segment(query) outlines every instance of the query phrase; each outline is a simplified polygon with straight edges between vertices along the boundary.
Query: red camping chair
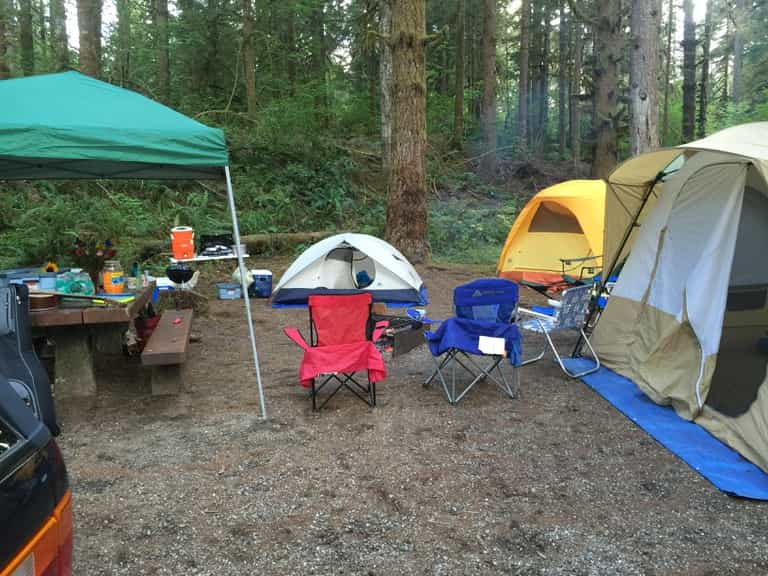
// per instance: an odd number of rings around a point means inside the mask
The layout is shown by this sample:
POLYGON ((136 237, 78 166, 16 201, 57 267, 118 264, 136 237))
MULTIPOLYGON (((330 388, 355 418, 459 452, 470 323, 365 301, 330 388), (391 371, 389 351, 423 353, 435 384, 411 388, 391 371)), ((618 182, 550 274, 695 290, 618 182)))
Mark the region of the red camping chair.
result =
POLYGON ((369 406, 376 406, 376 382, 383 380, 387 374, 383 359, 373 342, 384 327, 374 326, 371 311, 372 298, 370 294, 350 295, 312 295, 308 300, 310 319, 310 345, 305 341, 297 328, 287 328, 283 331, 305 351, 299 373, 300 385, 311 388, 313 410, 319 410, 342 388, 347 388, 369 406), (329 382, 336 382, 336 387, 318 408, 317 395, 329 382), (354 377, 354 372, 367 371, 367 385, 360 384, 354 377), (326 376, 318 386, 316 382, 320 375, 326 376))

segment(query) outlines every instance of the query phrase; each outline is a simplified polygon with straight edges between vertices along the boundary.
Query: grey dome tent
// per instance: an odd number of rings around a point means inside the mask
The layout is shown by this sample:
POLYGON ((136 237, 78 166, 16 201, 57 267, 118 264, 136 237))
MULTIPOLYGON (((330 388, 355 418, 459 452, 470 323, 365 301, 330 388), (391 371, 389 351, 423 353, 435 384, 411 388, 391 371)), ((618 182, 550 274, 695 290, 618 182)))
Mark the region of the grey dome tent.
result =
POLYGON ((273 306, 278 307, 306 305, 309 294, 344 294, 366 292, 371 294, 374 302, 381 302, 391 306, 427 305, 426 290, 419 275, 404 255, 385 241, 371 235, 352 233, 342 233, 323 239, 306 249, 291 265, 281 277, 273 292, 273 306))
MULTIPOLYGON (((135 92, 120 88, 73 71, 0 81, 0 180, 69 179, 225 179, 235 241, 239 245, 241 241, 230 175, 228 154, 223 132, 206 126, 135 92)), ((241 274, 246 316, 256 375, 262 417, 267 417, 255 336, 247 293, 245 267, 242 256, 238 253, 238 264, 241 274)))

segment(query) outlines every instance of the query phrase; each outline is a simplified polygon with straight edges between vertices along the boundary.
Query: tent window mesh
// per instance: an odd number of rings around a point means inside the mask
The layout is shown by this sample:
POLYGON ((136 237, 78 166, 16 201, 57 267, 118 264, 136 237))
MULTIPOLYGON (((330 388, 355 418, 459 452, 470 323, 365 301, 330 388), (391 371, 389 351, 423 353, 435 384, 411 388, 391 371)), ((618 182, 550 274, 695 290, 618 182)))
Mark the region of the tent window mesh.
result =
POLYGON ((557 203, 544 201, 540 204, 533 218, 529 227, 529 232, 534 233, 564 233, 583 234, 583 231, 578 220, 572 212, 567 208, 557 203))

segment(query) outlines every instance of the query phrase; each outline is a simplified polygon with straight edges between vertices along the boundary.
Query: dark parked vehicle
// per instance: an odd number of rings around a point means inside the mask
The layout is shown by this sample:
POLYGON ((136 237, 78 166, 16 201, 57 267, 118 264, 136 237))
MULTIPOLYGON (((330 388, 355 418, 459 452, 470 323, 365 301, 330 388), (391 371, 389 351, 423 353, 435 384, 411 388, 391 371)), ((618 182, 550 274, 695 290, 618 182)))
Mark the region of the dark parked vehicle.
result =
POLYGON ((0 286, 0 576, 72 576, 72 527, 71 498, 65 466, 54 436, 58 435, 49 378, 34 350, 29 319, 29 295, 25 285, 0 286))

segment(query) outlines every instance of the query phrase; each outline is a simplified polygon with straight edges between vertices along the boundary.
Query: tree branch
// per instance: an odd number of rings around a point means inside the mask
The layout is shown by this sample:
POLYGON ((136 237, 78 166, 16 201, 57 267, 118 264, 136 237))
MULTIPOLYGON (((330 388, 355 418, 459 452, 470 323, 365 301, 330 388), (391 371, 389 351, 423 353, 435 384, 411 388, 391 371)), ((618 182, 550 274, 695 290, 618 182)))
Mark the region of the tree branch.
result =
POLYGON ((592 25, 594 24, 596 15, 595 14, 591 14, 586 10, 576 4, 576 0, 567 0, 569 6, 574 15, 581 21, 586 24, 592 25))
POLYGON ((424 36, 423 39, 424 44, 428 46, 433 45, 440 41, 444 40, 447 36, 449 32, 449 26, 445 25, 441 30, 434 34, 424 36))

